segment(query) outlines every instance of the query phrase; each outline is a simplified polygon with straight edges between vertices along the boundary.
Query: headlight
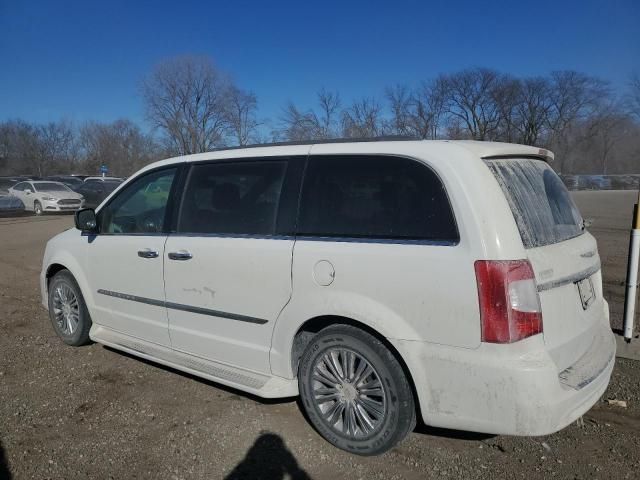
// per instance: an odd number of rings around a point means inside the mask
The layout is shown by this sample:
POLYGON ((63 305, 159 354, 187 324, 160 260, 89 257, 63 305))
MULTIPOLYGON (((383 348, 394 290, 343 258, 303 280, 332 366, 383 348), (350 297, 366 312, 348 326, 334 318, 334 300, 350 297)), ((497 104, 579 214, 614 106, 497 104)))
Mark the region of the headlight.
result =
POLYGON ((44 196, 43 195, 42 200, 47 201, 56 201, 57 199, 57 198, 49 196, 44 196))

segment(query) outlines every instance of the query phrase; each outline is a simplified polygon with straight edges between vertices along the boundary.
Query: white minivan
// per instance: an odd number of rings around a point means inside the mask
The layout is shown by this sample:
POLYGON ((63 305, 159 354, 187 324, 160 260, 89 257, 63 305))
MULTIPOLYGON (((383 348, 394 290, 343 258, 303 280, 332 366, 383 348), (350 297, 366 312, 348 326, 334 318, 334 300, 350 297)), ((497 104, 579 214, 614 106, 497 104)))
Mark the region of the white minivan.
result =
POLYGON ((609 324, 608 304, 603 297, 600 260, 597 247, 561 180, 547 163, 553 158, 549 151, 522 145, 464 141, 359 141, 230 149, 169 159, 145 167, 113 192, 95 211, 87 208, 76 213, 76 226, 48 241, 41 276, 42 299, 56 332, 66 344, 77 346, 93 341, 263 397, 300 397, 309 419, 318 432, 337 447, 362 455, 376 455, 394 446, 413 429, 418 418, 432 426, 509 435, 545 435, 559 430, 583 415, 605 391, 614 365, 615 343, 609 324))

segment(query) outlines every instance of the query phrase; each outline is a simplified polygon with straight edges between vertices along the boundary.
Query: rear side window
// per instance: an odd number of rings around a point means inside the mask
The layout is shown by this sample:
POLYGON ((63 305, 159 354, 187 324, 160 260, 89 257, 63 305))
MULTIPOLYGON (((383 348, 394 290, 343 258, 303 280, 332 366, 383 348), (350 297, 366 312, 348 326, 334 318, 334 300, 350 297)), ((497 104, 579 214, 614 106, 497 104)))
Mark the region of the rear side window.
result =
POLYGON ((545 162, 538 160, 522 159, 487 160, 487 164, 497 180, 510 206, 521 236, 525 248, 540 247, 568 240, 583 233, 581 216, 562 180, 557 175, 545 162))
POLYGON ((453 213, 443 184, 435 173, 425 165, 411 159, 388 156, 321 156, 310 157, 304 183, 298 228, 298 234, 306 236, 339 237, 457 242, 459 237, 453 213))
POLYGON ((278 209, 287 165, 287 161, 260 161, 256 162, 214 163, 192 166, 184 194, 178 225, 178 233, 207 234, 232 234, 271 235, 275 233, 278 209))

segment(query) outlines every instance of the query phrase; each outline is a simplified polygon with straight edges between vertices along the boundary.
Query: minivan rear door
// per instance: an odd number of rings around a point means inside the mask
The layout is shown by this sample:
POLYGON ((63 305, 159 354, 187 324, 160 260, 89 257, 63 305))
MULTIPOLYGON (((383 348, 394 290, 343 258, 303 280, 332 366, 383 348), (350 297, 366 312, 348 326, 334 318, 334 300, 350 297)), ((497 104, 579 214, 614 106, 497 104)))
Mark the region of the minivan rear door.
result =
POLYGON ((544 336, 545 343, 560 370, 567 368, 585 353, 591 345, 597 332, 597 325, 606 314, 602 293, 600 262, 595 239, 585 230, 582 218, 569 193, 561 180, 545 161, 533 159, 510 158, 485 160, 501 187, 510 206, 530 262, 535 273, 542 308, 544 336))

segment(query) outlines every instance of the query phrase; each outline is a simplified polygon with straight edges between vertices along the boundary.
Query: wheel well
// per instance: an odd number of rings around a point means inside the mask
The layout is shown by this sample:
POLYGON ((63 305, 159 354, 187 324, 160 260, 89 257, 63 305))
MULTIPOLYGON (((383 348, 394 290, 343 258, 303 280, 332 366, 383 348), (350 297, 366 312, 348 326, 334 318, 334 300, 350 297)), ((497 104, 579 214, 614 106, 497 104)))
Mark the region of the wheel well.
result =
POLYGON ((312 318, 305 322, 299 329, 294 337, 291 353, 292 370, 295 376, 297 376, 300 360, 306 348, 316 334, 326 327, 334 325, 350 325, 365 331, 380 340, 383 344, 394 356, 400 364, 408 380, 412 390, 416 407, 416 414, 421 420, 421 410, 419 404, 419 399, 411 373, 403 358, 394 346, 382 335, 372 328, 358 321, 345 317, 328 315, 312 318))
POLYGON ((50 280, 54 275, 63 270, 67 270, 68 269, 64 266, 60 264, 53 264, 48 267, 46 275, 47 282, 47 286, 50 280))

